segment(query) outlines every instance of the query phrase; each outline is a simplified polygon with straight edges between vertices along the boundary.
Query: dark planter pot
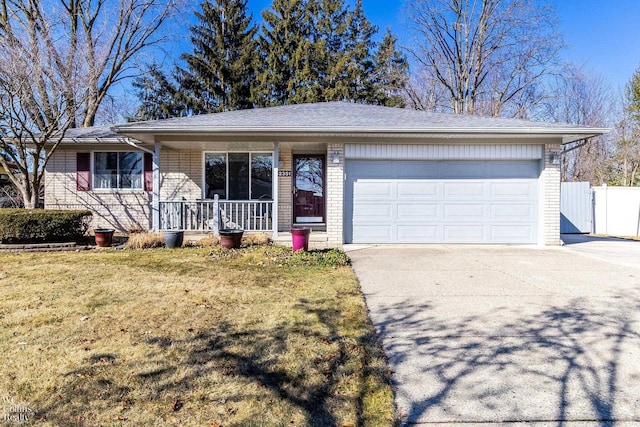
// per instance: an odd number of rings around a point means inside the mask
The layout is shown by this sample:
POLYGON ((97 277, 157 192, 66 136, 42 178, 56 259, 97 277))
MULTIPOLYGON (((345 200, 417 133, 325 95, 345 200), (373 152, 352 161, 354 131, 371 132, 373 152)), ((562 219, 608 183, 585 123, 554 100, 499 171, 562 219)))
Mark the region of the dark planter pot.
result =
POLYGON ((163 238, 166 248, 178 248, 182 246, 184 238, 184 231, 163 231, 163 238))
POLYGON ((221 246, 227 249, 235 249, 240 248, 243 235, 244 231, 242 230, 224 229, 219 231, 220 241, 221 246))
POLYGON ((292 244, 293 252, 300 250, 308 251, 309 236, 311 229, 309 228, 291 228, 292 244))
POLYGON ((101 247, 110 247, 112 244, 113 236, 115 229, 107 229, 99 228, 94 230, 96 246, 101 247))

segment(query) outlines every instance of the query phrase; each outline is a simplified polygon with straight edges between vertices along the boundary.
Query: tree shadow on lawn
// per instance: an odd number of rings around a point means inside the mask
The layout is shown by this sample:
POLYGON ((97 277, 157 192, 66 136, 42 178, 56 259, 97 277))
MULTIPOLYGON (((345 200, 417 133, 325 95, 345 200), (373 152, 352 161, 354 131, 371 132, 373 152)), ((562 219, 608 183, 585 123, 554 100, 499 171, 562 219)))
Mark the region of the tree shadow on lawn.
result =
POLYGON ((416 304, 409 300, 386 305, 377 311, 374 322, 382 338, 393 374, 392 383, 398 387, 396 398, 401 419, 408 424, 421 420, 455 423, 474 421, 489 422, 547 421, 561 427, 571 420, 596 422, 603 426, 614 425, 617 419, 640 421, 637 394, 640 389, 640 372, 634 352, 640 345, 637 317, 640 307, 640 294, 636 288, 625 295, 613 295, 605 299, 611 304, 595 306, 587 300, 579 298, 538 311, 529 309, 518 312, 514 308, 500 307, 485 315, 465 316, 454 320, 437 317, 432 303, 416 304))
MULTIPOLYGON (((296 309, 319 320, 321 325, 303 319, 269 329, 259 325, 241 328, 223 321, 210 325, 203 325, 186 340, 165 336, 147 336, 144 340, 150 362, 143 366, 128 363, 123 356, 116 353, 95 354, 87 357, 82 365, 65 376, 63 385, 46 401, 36 403, 37 417, 59 425, 93 425, 107 422, 99 413, 102 408, 119 408, 122 423, 134 412, 159 399, 169 400, 174 405, 164 403, 155 419, 169 420, 190 411, 189 404, 217 407, 218 418, 202 420, 191 414, 195 418, 183 418, 181 422, 186 425, 209 425, 212 421, 225 425, 261 425, 260 413, 238 410, 239 406, 256 399, 281 400, 280 405, 294 410, 306 425, 321 426, 343 425, 345 413, 355 414, 356 425, 365 425, 367 416, 363 409, 363 401, 372 391, 366 377, 377 376, 381 384, 388 384, 388 372, 385 365, 369 366, 372 359, 383 358, 382 349, 372 328, 368 326, 360 336, 349 337, 340 334, 341 311, 327 307, 327 300, 309 301, 301 300, 296 309), (295 356, 293 345, 300 346, 300 340, 319 350, 312 360, 305 360, 305 356, 295 356), (203 384, 215 398, 195 403, 197 393, 204 393, 203 384), (292 366, 282 362, 283 355, 299 359, 292 366), (356 390, 352 393, 344 393, 345 377, 356 390), (171 363, 177 353, 180 360, 171 363), (229 388, 230 381, 237 385, 229 388), (121 372, 115 373, 112 366, 121 372)), ((279 423, 289 426, 288 414, 283 413, 279 423)))

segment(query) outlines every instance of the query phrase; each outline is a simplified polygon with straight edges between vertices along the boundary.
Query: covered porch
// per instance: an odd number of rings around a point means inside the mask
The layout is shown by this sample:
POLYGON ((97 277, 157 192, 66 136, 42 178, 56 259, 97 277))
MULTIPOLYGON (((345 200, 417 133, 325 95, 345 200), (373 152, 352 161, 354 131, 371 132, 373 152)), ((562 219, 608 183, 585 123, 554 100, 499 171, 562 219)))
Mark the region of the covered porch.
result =
MULTIPOLYGON (((334 159, 340 159, 342 145, 322 143, 301 143, 297 141, 268 142, 170 141, 156 141, 152 150, 130 140, 129 144, 152 155, 152 163, 148 177, 153 185, 150 194, 150 229, 158 231, 177 230, 188 232, 217 234, 222 229, 241 229, 248 232, 269 233, 275 240, 281 232, 288 232, 291 227, 300 226, 310 227, 315 231, 327 231, 331 222, 328 213, 340 213, 328 207, 335 197, 328 189, 329 183, 337 181, 329 178, 338 164, 334 159)), ((339 245, 341 240, 333 243, 339 245)))

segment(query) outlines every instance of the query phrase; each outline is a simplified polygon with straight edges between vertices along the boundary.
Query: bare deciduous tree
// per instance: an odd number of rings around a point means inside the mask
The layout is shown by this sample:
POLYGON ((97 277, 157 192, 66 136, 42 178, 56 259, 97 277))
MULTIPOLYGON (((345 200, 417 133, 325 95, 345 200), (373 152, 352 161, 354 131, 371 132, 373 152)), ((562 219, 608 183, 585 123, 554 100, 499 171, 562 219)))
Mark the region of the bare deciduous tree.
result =
POLYGON ((624 119, 617 123, 614 129, 614 140, 615 144, 614 149, 613 158, 615 162, 614 169, 614 175, 610 182, 613 184, 624 186, 633 186, 637 184, 640 177, 640 129, 637 123, 628 115, 624 119))
POLYGON ((437 84, 446 92, 449 110, 458 114, 481 114, 495 116, 525 117, 530 109, 544 98, 538 87, 542 79, 554 70, 559 52, 563 45, 553 10, 550 6, 526 0, 417 0, 408 3, 408 13, 413 25, 415 42, 409 50, 416 61, 422 68, 429 85, 437 84))
POLYGON ((175 0, 0 0, 0 151, 0 164, 10 171, 8 163, 13 163, 20 173, 10 175, 11 180, 21 193, 25 207, 32 208, 38 205, 44 168, 70 127, 93 125, 100 106, 114 84, 132 75, 137 66, 134 61, 142 50, 162 40, 158 33, 159 28, 175 9, 175 0))
MULTIPOLYGON (((576 125, 592 126, 603 128, 611 125, 615 112, 612 90, 603 77, 571 64, 566 64, 559 75, 551 82, 548 92, 555 94, 545 102, 540 110, 541 118, 548 121, 568 123, 576 125)), ((598 185, 608 181, 609 177, 612 144, 610 135, 603 135, 598 137, 572 143, 564 147, 563 151, 562 174, 562 181, 589 181, 594 185, 598 185)))
POLYGON ((623 103, 623 119, 615 126, 615 149, 614 158, 616 162, 617 183, 623 186, 632 186, 637 185, 640 178, 640 67, 632 76, 625 88, 623 103))
POLYGON ((11 2, 4 0, 0 14, 0 147, 2 153, 0 163, 7 172, 17 168, 19 173, 7 175, 21 193, 25 207, 32 208, 37 207, 43 175, 43 169, 68 128, 73 122, 74 117, 68 115, 67 93, 68 81, 76 78, 77 66, 76 57, 72 50, 63 50, 55 41, 54 30, 44 18, 38 1, 11 2), (44 150, 47 145, 51 145, 51 151, 44 150))
POLYGON ((85 60, 85 66, 79 80, 70 83, 67 89, 68 99, 68 113, 77 112, 77 117, 72 126, 88 127, 94 124, 100 106, 114 84, 138 74, 141 64, 133 61, 142 50, 166 40, 167 36, 160 32, 161 25, 170 18, 177 8, 179 0, 58 0, 46 2, 50 5, 50 16, 57 16, 68 39, 70 49, 75 49, 85 60), (87 96, 79 102, 75 92, 79 88, 88 90, 87 96))

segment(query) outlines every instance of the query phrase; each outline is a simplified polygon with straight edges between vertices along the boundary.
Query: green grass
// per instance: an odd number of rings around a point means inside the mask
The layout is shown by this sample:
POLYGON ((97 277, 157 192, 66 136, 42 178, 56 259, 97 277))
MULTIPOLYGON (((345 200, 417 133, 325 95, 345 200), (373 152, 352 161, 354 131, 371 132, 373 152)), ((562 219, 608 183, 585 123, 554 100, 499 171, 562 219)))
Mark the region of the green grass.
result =
POLYGON ((39 425, 134 426, 184 425, 189 426, 389 426, 396 421, 384 358, 369 321, 357 282, 342 253, 335 251, 291 255, 289 249, 266 246, 255 246, 235 251, 205 248, 14 254, 0 254, 0 372, 0 396, 30 409, 29 422, 39 425))

